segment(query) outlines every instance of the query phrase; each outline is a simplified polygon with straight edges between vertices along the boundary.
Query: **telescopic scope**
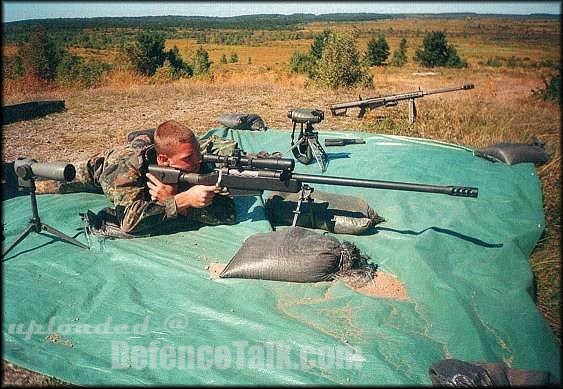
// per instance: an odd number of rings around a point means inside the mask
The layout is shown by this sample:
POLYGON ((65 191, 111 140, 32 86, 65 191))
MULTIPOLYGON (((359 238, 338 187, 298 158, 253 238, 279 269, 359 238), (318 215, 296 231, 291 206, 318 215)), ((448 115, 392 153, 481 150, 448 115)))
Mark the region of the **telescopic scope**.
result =
POLYGON ((294 159, 274 158, 255 158, 247 157, 225 156, 220 156, 209 154, 204 154, 202 157, 204 162, 223 163, 227 164, 227 166, 236 168, 239 167, 250 167, 259 169, 278 170, 288 170, 293 171, 295 163, 294 159))
POLYGON ((75 178, 76 172, 75 167, 71 164, 64 162, 37 162, 36 160, 23 157, 20 157, 14 161, 14 169, 17 176, 22 179, 27 180, 36 177, 45 178, 60 181, 71 181, 75 178))

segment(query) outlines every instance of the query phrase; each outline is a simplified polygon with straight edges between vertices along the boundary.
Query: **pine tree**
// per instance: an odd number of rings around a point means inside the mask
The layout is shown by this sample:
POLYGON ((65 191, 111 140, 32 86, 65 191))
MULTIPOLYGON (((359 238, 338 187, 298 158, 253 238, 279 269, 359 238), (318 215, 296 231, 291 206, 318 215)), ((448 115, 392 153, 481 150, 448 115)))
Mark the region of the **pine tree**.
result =
POLYGON ((405 38, 401 38, 399 49, 394 50, 391 61, 391 65, 400 67, 404 65, 407 61, 407 42, 405 38))
POLYGON ((385 38, 384 34, 380 34, 377 39, 375 37, 371 39, 368 43, 365 55, 365 59, 368 66, 379 66, 383 64, 387 59, 389 55, 389 46, 385 38))
POLYGON ((193 65, 193 74, 196 75, 203 74, 209 72, 212 63, 209 59, 208 52, 200 46, 197 50, 194 58, 193 65))
POLYGON ((422 65, 429 67, 439 66, 458 67, 462 67, 467 65, 465 61, 461 59, 457 53, 457 51, 453 45, 448 44, 446 37, 445 32, 441 31, 433 31, 425 35, 422 46, 416 50, 416 53, 414 59, 422 63, 422 65))

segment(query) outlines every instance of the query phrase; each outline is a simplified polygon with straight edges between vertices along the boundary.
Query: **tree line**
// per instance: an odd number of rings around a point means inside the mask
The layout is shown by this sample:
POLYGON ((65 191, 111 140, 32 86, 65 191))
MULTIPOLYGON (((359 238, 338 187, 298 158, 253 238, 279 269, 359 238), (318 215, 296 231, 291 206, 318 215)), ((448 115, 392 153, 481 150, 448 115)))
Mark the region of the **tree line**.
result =
MULTIPOLYGON (((333 88, 344 86, 360 85, 371 86, 372 78, 368 70, 369 66, 381 66, 387 62, 390 52, 390 48, 383 32, 369 40, 365 53, 361 56, 357 48, 354 35, 347 33, 334 32, 330 30, 326 30, 315 37, 308 53, 294 52, 289 63, 290 70, 296 73, 306 74, 309 78, 318 82, 319 84, 333 88)), ((450 67, 467 67, 467 62, 458 55, 455 47, 448 42, 444 31, 432 31, 426 35, 421 46, 417 49, 413 60, 427 67, 443 66, 450 67)), ((406 39, 402 38, 398 48, 393 52, 390 64, 394 66, 402 66, 408 62, 407 51, 408 45, 406 39)))

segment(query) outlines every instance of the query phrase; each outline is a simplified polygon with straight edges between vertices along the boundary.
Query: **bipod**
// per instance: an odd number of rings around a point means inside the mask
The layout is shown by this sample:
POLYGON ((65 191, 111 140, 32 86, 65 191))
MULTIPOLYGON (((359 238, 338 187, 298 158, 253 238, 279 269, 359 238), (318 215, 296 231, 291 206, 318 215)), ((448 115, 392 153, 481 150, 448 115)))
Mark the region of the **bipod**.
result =
POLYGON ((32 216, 28 223, 28 226, 18 235, 13 243, 3 252, 2 257, 4 258, 9 251, 10 251, 23 240, 32 232, 39 233, 45 231, 53 235, 62 240, 85 249, 89 249, 89 247, 49 225, 41 221, 39 216, 35 190, 36 190, 34 177, 24 180, 19 178, 19 191, 29 191, 32 211, 32 216))
MULTIPOLYGON (((315 202, 311 195, 315 189, 306 184, 304 184, 299 192, 300 196, 298 200, 296 208, 293 212, 294 216, 292 224, 292 227, 295 227, 299 216, 302 212, 301 211, 302 202, 306 200, 309 203, 315 202)), ((311 226, 315 225, 313 218, 312 209, 310 214, 311 220, 311 226)))
POLYGON ((307 165, 311 163, 314 159, 319 166, 322 172, 326 171, 328 163, 328 157, 325 151, 321 145, 318 138, 318 132, 314 131, 312 124, 321 122, 324 118, 324 114, 321 110, 298 109, 289 111, 288 116, 292 121, 293 125, 291 139, 291 148, 287 151, 292 151, 295 158, 300 162, 307 165), (295 142, 295 135, 297 123, 300 123, 300 132, 295 142))

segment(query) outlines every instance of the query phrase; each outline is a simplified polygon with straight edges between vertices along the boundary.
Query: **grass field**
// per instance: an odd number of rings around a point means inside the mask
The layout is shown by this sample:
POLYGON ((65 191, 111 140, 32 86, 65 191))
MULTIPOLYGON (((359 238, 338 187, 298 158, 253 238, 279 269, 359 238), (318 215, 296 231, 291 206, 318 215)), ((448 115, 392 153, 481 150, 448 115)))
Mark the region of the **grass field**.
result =
MULTIPOLYGON (((529 142, 534 135, 544 141, 551 158, 549 163, 537 168, 541 180, 547 229, 530 258, 536 282, 535 297, 538 305, 560 343, 560 253, 561 209, 560 205, 561 141, 560 105, 534 96, 532 91, 544 87, 544 80, 555 72, 550 63, 560 63, 560 21, 524 20, 517 21, 491 18, 475 20, 407 19, 357 23, 313 23, 305 26, 304 30, 320 32, 329 26, 336 30, 343 29, 354 31, 358 36, 358 46, 362 52, 371 34, 383 31, 393 51, 402 37, 407 38, 409 63, 401 68, 387 66, 371 68, 375 87, 326 90, 314 86, 303 76, 291 74, 286 64, 295 50, 307 51, 312 40, 275 41, 255 46, 203 44, 213 62, 213 77, 205 79, 184 79, 171 83, 156 83, 148 77, 141 77, 119 66, 107 75, 99 88, 84 90, 5 80, 3 90, 4 104, 44 98, 58 98, 66 100, 66 112, 27 122, 21 122, 3 126, 2 137, 3 160, 10 160, 25 154, 39 159, 52 160, 63 154, 70 159, 82 158, 124 140, 127 132, 142 128, 154 127, 164 120, 173 119, 186 123, 200 133, 217 126, 216 117, 225 112, 252 112, 260 115, 270 128, 290 128, 286 115, 288 108, 305 107, 324 109, 327 117, 318 129, 357 130, 429 138, 474 147, 480 147, 503 141, 529 142), (331 117, 328 110, 330 104, 369 96, 463 85, 468 82, 476 83, 475 90, 428 97, 417 100, 418 120, 409 126, 406 103, 396 107, 371 111, 362 119, 357 119, 353 110, 345 117, 331 117), (470 65, 464 69, 426 68, 412 62, 412 58, 426 31, 446 30, 449 42, 454 44, 470 65), (239 63, 220 64, 220 58, 224 53, 229 59, 231 52, 237 52, 239 63), (487 66, 486 61, 500 57, 500 66, 487 66), (22 132, 28 134, 25 142, 21 137, 22 132), (509 64, 510 57, 517 59, 509 64)), ((74 53, 119 65, 120 55, 115 51, 73 48, 74 53)), ((199 46, 195 40, 180 39, 166 41, 167 48, 177 45, 185 58, 189 58, 199 46)), ((13 55, 16 47, 4 46, 3 55, 13 55)))

